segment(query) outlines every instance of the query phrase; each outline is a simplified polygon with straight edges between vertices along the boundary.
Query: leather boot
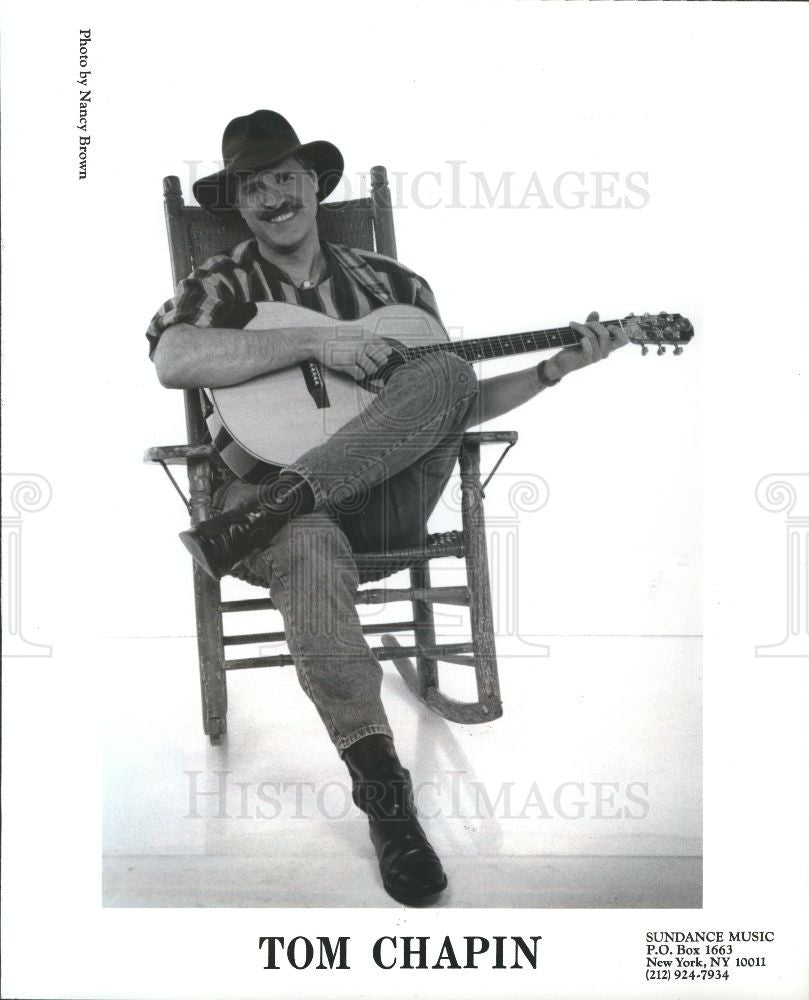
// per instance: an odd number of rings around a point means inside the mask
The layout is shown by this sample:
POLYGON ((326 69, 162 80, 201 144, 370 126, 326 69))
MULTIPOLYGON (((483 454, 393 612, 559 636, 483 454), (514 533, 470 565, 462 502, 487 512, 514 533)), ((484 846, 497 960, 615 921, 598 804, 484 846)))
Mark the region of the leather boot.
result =
POLYGON ((384 734, 373 734, 359 740, 343 752, 343 758, 352 777, 352 797, 356 805, 368 815, 370 838, 375 848, 385 891, 399 902, 411 905, 425 905, 433 901, 447 887, 447 879, 439 859, 418 822, 409 771, 399 762, 392 739, 384 734))
POLYGON ((212 518, 180 533, 182 543, 205 572, 216 580, 227 574, 235 565, 255 551, 266 547, 275 535, 293 516, 310 512, 315 505, 312 490, 302 477, 290 473, 280 476, 257 502, 243 505, 218 517, 212 518))

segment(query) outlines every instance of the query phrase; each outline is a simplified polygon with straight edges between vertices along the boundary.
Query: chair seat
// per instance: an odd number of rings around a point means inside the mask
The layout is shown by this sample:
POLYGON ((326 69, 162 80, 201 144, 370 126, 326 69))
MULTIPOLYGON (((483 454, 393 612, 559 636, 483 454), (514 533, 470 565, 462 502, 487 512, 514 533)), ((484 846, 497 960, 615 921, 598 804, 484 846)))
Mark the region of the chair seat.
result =
MULTIPOLYGON (((425 560, 452 556, 460 558, 465 557, 465 545, 463 531, 453 530, 448 532, 429 534, 424 545, 383 553, 365 553, 355 555, 355 561, 359 572, 361 584, 381 580, 399 571, 416 565, 425 560)), ((267 589, 270 587, 269 573, 265 574, 260 572, 258 560, 252 560, 250 564, 240 563, 234 569, 231 575, 250 584, 267 589)))
POLYGON ((448 532, 429 534, 424 545, 385 553, 361 554, 354 557, 362 583, 380 580, 402 570, 418 564, 424 560, 453 556, 461 559, 465 554, 465 545, 463 531, 453 530, 448 532))

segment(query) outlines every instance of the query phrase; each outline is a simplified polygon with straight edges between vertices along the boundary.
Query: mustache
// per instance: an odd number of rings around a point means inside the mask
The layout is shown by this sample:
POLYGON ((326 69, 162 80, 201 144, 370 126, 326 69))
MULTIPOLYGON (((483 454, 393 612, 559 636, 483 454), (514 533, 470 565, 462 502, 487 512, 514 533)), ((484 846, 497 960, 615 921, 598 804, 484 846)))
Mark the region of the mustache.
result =
POLYGON ((301 208, 299 204, 291 202, 286 202, 281 206, 270 209, 263 209, 258 214, 260 219, 266 221, 290 211, 295 211, 301 208))

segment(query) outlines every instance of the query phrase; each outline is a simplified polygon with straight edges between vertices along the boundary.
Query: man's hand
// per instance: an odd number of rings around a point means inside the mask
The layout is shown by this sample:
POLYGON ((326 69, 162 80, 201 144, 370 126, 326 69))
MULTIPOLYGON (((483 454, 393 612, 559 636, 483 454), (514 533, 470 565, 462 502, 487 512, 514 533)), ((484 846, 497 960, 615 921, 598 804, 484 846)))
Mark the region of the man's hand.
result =
POLYGON ((585 324, 571 322, 570 327, 582 337, 579 344, 564 348, 545 362, 545 373, 549 379, 554 380, 563 376, 570 372, 606 358, 613 351, 628 343, 628 337, 620 327, 615 326, 607 327, 599 322, 599 314, 591 311, 585 324))
POLYGON ((344 336, 335 336, 333 331, 329 330, 321 342, 316 357, 325 367, 350 376, 357 381, 362 381, 374 375, 388 360, 395 350, 389 343, 369 332, 364 335, 353 334, 344 336))

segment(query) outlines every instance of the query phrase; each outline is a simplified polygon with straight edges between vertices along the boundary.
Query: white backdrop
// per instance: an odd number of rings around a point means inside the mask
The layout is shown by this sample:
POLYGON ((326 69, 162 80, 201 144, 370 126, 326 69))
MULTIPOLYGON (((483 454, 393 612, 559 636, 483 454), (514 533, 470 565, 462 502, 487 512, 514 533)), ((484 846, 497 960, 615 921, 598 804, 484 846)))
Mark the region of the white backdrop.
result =
MULTIPOLYGON (((805 92, 806 12, 774 5, 682 5, 540 4, 512 2, 365 4, 147 4, 128 14, 98 5, 47 7, 47 32, 36 10, 7 4, 3 42, 4 210, 4 282, 6 470, 39 472, 53 485, 53 500, 26 539, 23 612, 28 638, 53 644, 57 658, 7 667, 21 711, 6 728, 6 740, 26 768, 7 768, 6 795, 17 804, 63 752, 71 763, 49 794, 50 809, 66 810, 80 891, 98 858, 95 722, 104 711, 97 685, 119 637, 191 634, 193 625, 186 556, 175 539, 183 510, 160 472, 138 464, 145 446, 184 440, 181 397, 160 388, 146 355, 145 325, 171 289, 161 199, 161 177, 177 172, 187 193, 192 178, 217 167, 222 126, 232 117, 262 106, 281 110, 305 140, 328 137, 343 149, 351 193, 374 162, 403 174, 395 214, 400 257, 433 284, 445 323, 469 337, 563 324, 597 309, 610 318, 647 310, 679 311, 693 319, 697 335, 682 357, 645 357, 632 346, 491 425, 518 429, 521 440, 489 494, 491 515, 507 512, 507 490, 517 478, 542 477, 551 491, 544 510, 520 516, 519 621, 526 634, 698 635, 703 629, 703 536, 708 624, 707 738, 713 850, 735 851, 721 824, 740 804, 745 780, 767 780, 770 801, 793 782, 802 746, 784 741, 777 766, 755 765, 749 743, 762 699, 777 701, 777 742, 796 732, 805 677, 782 665, 767 676, 750 651, 782 626, 781 581, 767 524, 752 495, 760 476, 805 465, 807 138, 786 95, 805 92), (92 27, 89 179, 77 182, 77 36, 92 27), (518 203, 535 171, 550 205, 474 207, 476 171, 494 188, 506 170, 518 203), (641 208, 593 208, 595 171, 618 173, 619 196, 629 174, 643 175, 641 208), (567 171, 584 174, 583 184, 566 181, 564 199, 584 191, 582 207, 565 207, 552 189, 567 171), (771 585, 761 588, 753 567, 757 558, 767 562, 771 585), (453 184, 451 161, 460 161, 461 186, 453 184)), ((31 799, 6 826, 6 847, 48 853, 51 839, 31 799)), ((735 900, 732 872, 716 868, 710 882, 713 906, 735 900)), ((804 813, 779 843, 790 878, 805 877, 789 847, 805 828, 804 813)), ((698 833, 698 787, 683 807, 698 833)), ((31 939, 11 937, 23 970, 31 939)), ((166 994, 178 969, 161 957, 166 994)), ((251 995, 262 986, 246 972, 240 988, 251 995)), ((745 813, 746 835, 768 820, 745 813)), ((687 693, 689 712, 698 712, 699 688, 687 693)), ((546 979, 563 989, 563 970, 546 979)))

